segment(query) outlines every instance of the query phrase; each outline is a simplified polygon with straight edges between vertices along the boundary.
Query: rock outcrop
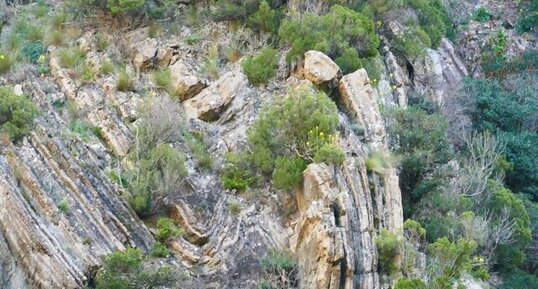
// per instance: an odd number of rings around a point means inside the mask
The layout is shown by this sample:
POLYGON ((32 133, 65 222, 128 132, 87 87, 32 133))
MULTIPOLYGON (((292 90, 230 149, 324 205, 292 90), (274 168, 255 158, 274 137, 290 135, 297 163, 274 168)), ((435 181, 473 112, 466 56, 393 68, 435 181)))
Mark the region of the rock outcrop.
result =
POLYGON ((186 100, 192 97, 200 92, 206 85, 193 73, 194 69, 193 67, 189 67, 184 61, 178 60, 177 62, 170 66, 170 69, 173 80, 172 84, 174 89, 179 96, 181 100, 186 100))
POLYGON ((103 161, 91 150, 81 143, 77 142, 66 143, 55 136, 53 131, 39 127, 17 149, 9 144, 4 144, 0 158, 0 245, 6 247, 12 260, 1 258, 0 264, 7 264, 7 272, 2 272, 0 283, 7 289, 30 288, 44 289, 57 288, 81 288, 87 280, 88 272, 98 266, 102 257, 110 252, 130 246, 149 248, 153 241, 153 237, 121 197, 115 187, 102 172, 103 161), (79 166, 77 159, 84 159, 85 167, 79 166), (25 285, 21 285, 21 275, 24 275, 25 285))
POLYGON ((198 118, 205 121, 213 121, 217 119, 220 114, 224 111, 238 93, 242 93, 241 90, 249 89, 247 87, 248 82, 246 77, 237 66, 234 70, 228 72, 221 76, 216 82, 212 84, 197 95, 187 100, 183 104, 186 112, 192 117, 198 118))
POLYGON ((380 278, 377 271, 377 253, 375 245, 375 235, 380 228, 386 228, 397 233, 403 227, 403 215, 399 185, 395 168, 391 167, 381 173, 368 173, 365 164, 368 155, 374 151, 388 154, 384 124, 378 108, 376 94, 364 69, 359 70, 340 79, 340 101, 343 105, 347 115, 341 115, 342 127, 349 127, 350 120, 364 127, 364 136, 359 136, 351 130, 345 130, 340 137, 339 144, 346 152, 347 158, 341 166, 334 167, 323 164, 310 164, 303 174, 304 178, 303 188, 296 196, 300 214, 290 241, 290 246, 298 259, 300 288, 354 288, 369 289, 380 288, 380 278))
POLYGON ((305 53, 304 68, 304 77, 309 80, 313 83, 317 85, 323 84, 327 84, 331 85, 332 81, 337 81, 337 79, 341 74, 340 69, 337 64, 332 61, 329 57, 321 52, 312 50, 305 53))

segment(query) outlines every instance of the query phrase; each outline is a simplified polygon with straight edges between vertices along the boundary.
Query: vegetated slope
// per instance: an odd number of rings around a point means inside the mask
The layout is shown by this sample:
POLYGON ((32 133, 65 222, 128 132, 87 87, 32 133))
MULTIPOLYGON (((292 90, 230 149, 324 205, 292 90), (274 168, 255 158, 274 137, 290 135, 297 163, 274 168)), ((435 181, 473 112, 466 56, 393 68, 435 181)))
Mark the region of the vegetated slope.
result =
MULTIPOLYGON (((529 220, 522 202, 503 186, 502 172, 508 168, 501 142, 489 134, 467 138, 474 125, 485 131, 473 115, 486 114, 460 102, 459 86, 470 70, 475 76, 496 73, 486 66, 498 59, 515 58, 532 45, 535 36, 476 29, 490 49, 481 50, 463 25, 501 27, 504 17, 476 7, 475 21, 462 16, 461 7, 444 7, 440 1, 367 1, 357 4, 344 1, 217 1, 208 6, 203 3, 175 4, 170 1, 77 1, 65 2, 39 2, 5 8, 0 55, 0 84, 13 99, 28 98, 39 107, 40 114, 24 114, 33 124, 28 130, 14 114, 0 120, 2 124, 0 209, 0 283, 2 288, 112 288, 144 288, 148 286, 168 288, 386 288, 445 288, 457 283, 489 278, 488 271, 518 272, 509 282, 534 281, 520 269, 533 270, 533 261, 517 260, 519 269, 508 266, 507 248, 514 248, 513 256, 521 256, 531 239, 529 220), (494 239, 503 230, 511 236, 494 239), (445 34, 458 43, 455 47, 445 34), (476 167, 483 160, 487 167, 476 167)), ((530 16, 522 15, 523 26, 533 22, 530 16)), ((527 208, 532 215, 534 203, 529 198, 527 208)), ((512 12, 505 19, 513 23, 512 12)))

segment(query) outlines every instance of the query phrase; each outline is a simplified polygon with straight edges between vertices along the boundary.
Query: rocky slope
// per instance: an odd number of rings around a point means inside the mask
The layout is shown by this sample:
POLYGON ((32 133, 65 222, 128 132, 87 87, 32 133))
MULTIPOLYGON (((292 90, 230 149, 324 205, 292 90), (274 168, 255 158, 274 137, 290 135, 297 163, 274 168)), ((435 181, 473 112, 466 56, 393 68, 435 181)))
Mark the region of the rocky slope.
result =
MULTIPOLYGON (((146 30, 138 30, 125 35, 107 35, 115 43, 113 48, 128 56, 130 70, 137 73, 136 92, 117 92, 112 76, 103 76, 91 83, 81 83, 60 66, 55 56, 50 59, 52 76, 41 77, 29 69, 21 80, 14 74, 0 79, 1 84, 22 84, 22 89, 42 110, 35 129, 17 146, 6 140, 0 146, 0 288, 82 288, 107 253, 130 246, 149 249, 154 241, 151 231, 136 215, 125 200, 125 191, 105 175, 123 161, 132 143, 139 105, 146 98, 141 87, 162 95, 149 81, 148 70, 152 66, 170 67, 174 77, 174 85, 181 90, 181 102, 187 118, 187 126, 204 132, 209 141, 209 152, 220 162, 225 152, 238 150, 246 140, 246 128, 253 123, 261 106, 269 101, 269 95, 301 83, 311 83, 327 87, 340 109, 339 143, 346 153, 346 161, 339 167, 311 164, 304 173, 304 188, 288 200, 277 199, 274 188, 269 186, 262 191, 243 194, 225 190, 219 180, 218 170, 203 171, 198 168, 185 144, 179 144, 186 154, 189 173, 187 189, 165 199, 170 213, 186 233, 168 243, 175 256, 168 261, 188 272, 191 277, 182 288, 256 288, 260 270, 259 259, 272 247, 291 249, 298 262, 299 288, 351 288, 372 289, 381 288, 374 238, 381 227, 398 233, 403 221, 401 198, 395 167, 388 167, 382 173, 368 171, 364 161, 373 153, 388 154, 385 126, 379 106, 406 106, 410 92, 423 91, 439 104, 447 101, 458 82, 469 73, 449 39, 444 39, 438 50, 428 50, 425 60, 407 65, 396 57, 387 47, 383 47, 384 70, 377 86, 373 86, 364 69, 343 76, 336 65, 320 52, 307 52, 304 63, 291 68, 282 60, 278 78, 266 89, 251 86, 236 63, 223 66, 217 79, 209 79, 200 73, 200 49, 187 45, 180 40, 184 35, 164 40, 148 38, 146 30), (91 136, 88 140, 68 132, 68 113, 52 104, 68 101, 76 103, 84 120, 99 129, 102 138, 91 136), (283 218, 278 202, 296 204, 298 213, 283 218), (237 214, 231 214, 229 203, 239 203, 242 210, 237 214), (359 132, 353 125, 365 128, 359 132)), ((96 50, 95 31, 89 30, 76 42, 87 54, 87 62, 95 67, 109 55, 96 50)), ((213 29, 222 33, 220 40, 227 38, 226 28, 217 25, 213 29)), ((207 47, 209 42, 203 41, 198 47, 207 47)))

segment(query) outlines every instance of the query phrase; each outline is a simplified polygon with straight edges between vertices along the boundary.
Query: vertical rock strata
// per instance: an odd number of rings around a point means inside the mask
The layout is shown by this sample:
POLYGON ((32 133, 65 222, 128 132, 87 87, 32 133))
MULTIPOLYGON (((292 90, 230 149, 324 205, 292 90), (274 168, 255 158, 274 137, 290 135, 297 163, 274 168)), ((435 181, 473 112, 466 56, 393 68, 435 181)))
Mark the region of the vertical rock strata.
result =
MULTIPOLYGON (((335 167, 322 164, 310 164, 304 173, 304 187, 297 197, 298 206, 301 214, 290 242, 291 247, 298 259, 301 288, 355 288, 368 289, 379 288, 379 277, 377 271, 377 256, 374 239, 376 231, 383 227, 396 232, 402 227, 403 220, 400 191, 396 172, 394 168, 389 168, 381 174, 367 174, 365 161, 369 152, 376 151, 387 154, 388 150, 383 120, 380 114, 376 100, 376 92, 372 87, 365 70, 361 69, 342 78, 339 85, 340 100, 347 114, 353 122, 364 127, 364 140, 349 130, 340 137, 340 145, 346 150, 347 158, 341 166, 335 167)), ((343 122, 347 117, 342 115, 343 122)))

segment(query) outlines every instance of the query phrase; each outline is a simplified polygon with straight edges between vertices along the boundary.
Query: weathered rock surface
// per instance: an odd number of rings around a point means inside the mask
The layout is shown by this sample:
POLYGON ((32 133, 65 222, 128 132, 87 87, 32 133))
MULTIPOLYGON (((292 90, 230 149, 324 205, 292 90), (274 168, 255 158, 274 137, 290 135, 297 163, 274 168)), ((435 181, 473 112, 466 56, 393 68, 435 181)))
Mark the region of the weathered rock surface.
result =
POLYGON ((414 64, 414 78, 413 80, 417 90, 423 92, 429 99, 429 100, 442 106, 446 99, 452 95, 460 81, 468 75, 468 71, 458 55, 457 56, 452 45, 446 38, 443 38, 440 45, 437 50, 428 49, 426 57, 414 64))
POLYGON ((322 84, 329 84, 337 79, 341 74, 340 69, 337 64, 332 61, 329 57, 321 52, 312 50, 305 53, 304 68, 304 77, 309 80, 313 83, 317 85, 322 84))
POLYGON ((248 82, 246 77, 237 66, 234 70, 228 72, 223 75, 215 82, 194 97, 185 101, 183 105, 187 113, 192 117, 198 118, 205 121, 215 121, 218 117, 232 101, 237 94, 242 90, 247 89, 248 82))
POLYGON ((103 173, 99 157, 80 142, 64 143, 50 130, 46 131, 41 127, 32 133, 17 149, 10 145, 4 145, 0 159, 0 231, 12 260, 0 259, 0 264, 7 264, 8 271, 1 275, 0 284, 5 284, 4 288, 9 289, 22 288, 20 279, 22 274, 29 288, 47 289, 52 288, 82 288, 87 279, 87 272, 98 265, 101 257, 114 250, 121 250, 127 245, 148 248, 154 240, 146 228, 122 199, 115 188, 103 173), (85 167, 79 166, 67 147, 85 161, 85 167))
POLYGON ((206 85, 193 73, 194 69, 192 66, 190 67, 183 61, 180 60, 170 66, 171 73, 173 80, 173 86, 179 95, 181 100, 186 100, 190 98, 199 93, 206 85))
POLYGON ((340 80, 339 87, 341 101, 350 117, 359 125, 363 126, 365 130, 365 134, 368 140, 377 147, 382 146, 386 138, 383 121, 376 100, 376 92, 371 85, 366 70, 360 69, 353 73, 346 75, 340 80))

